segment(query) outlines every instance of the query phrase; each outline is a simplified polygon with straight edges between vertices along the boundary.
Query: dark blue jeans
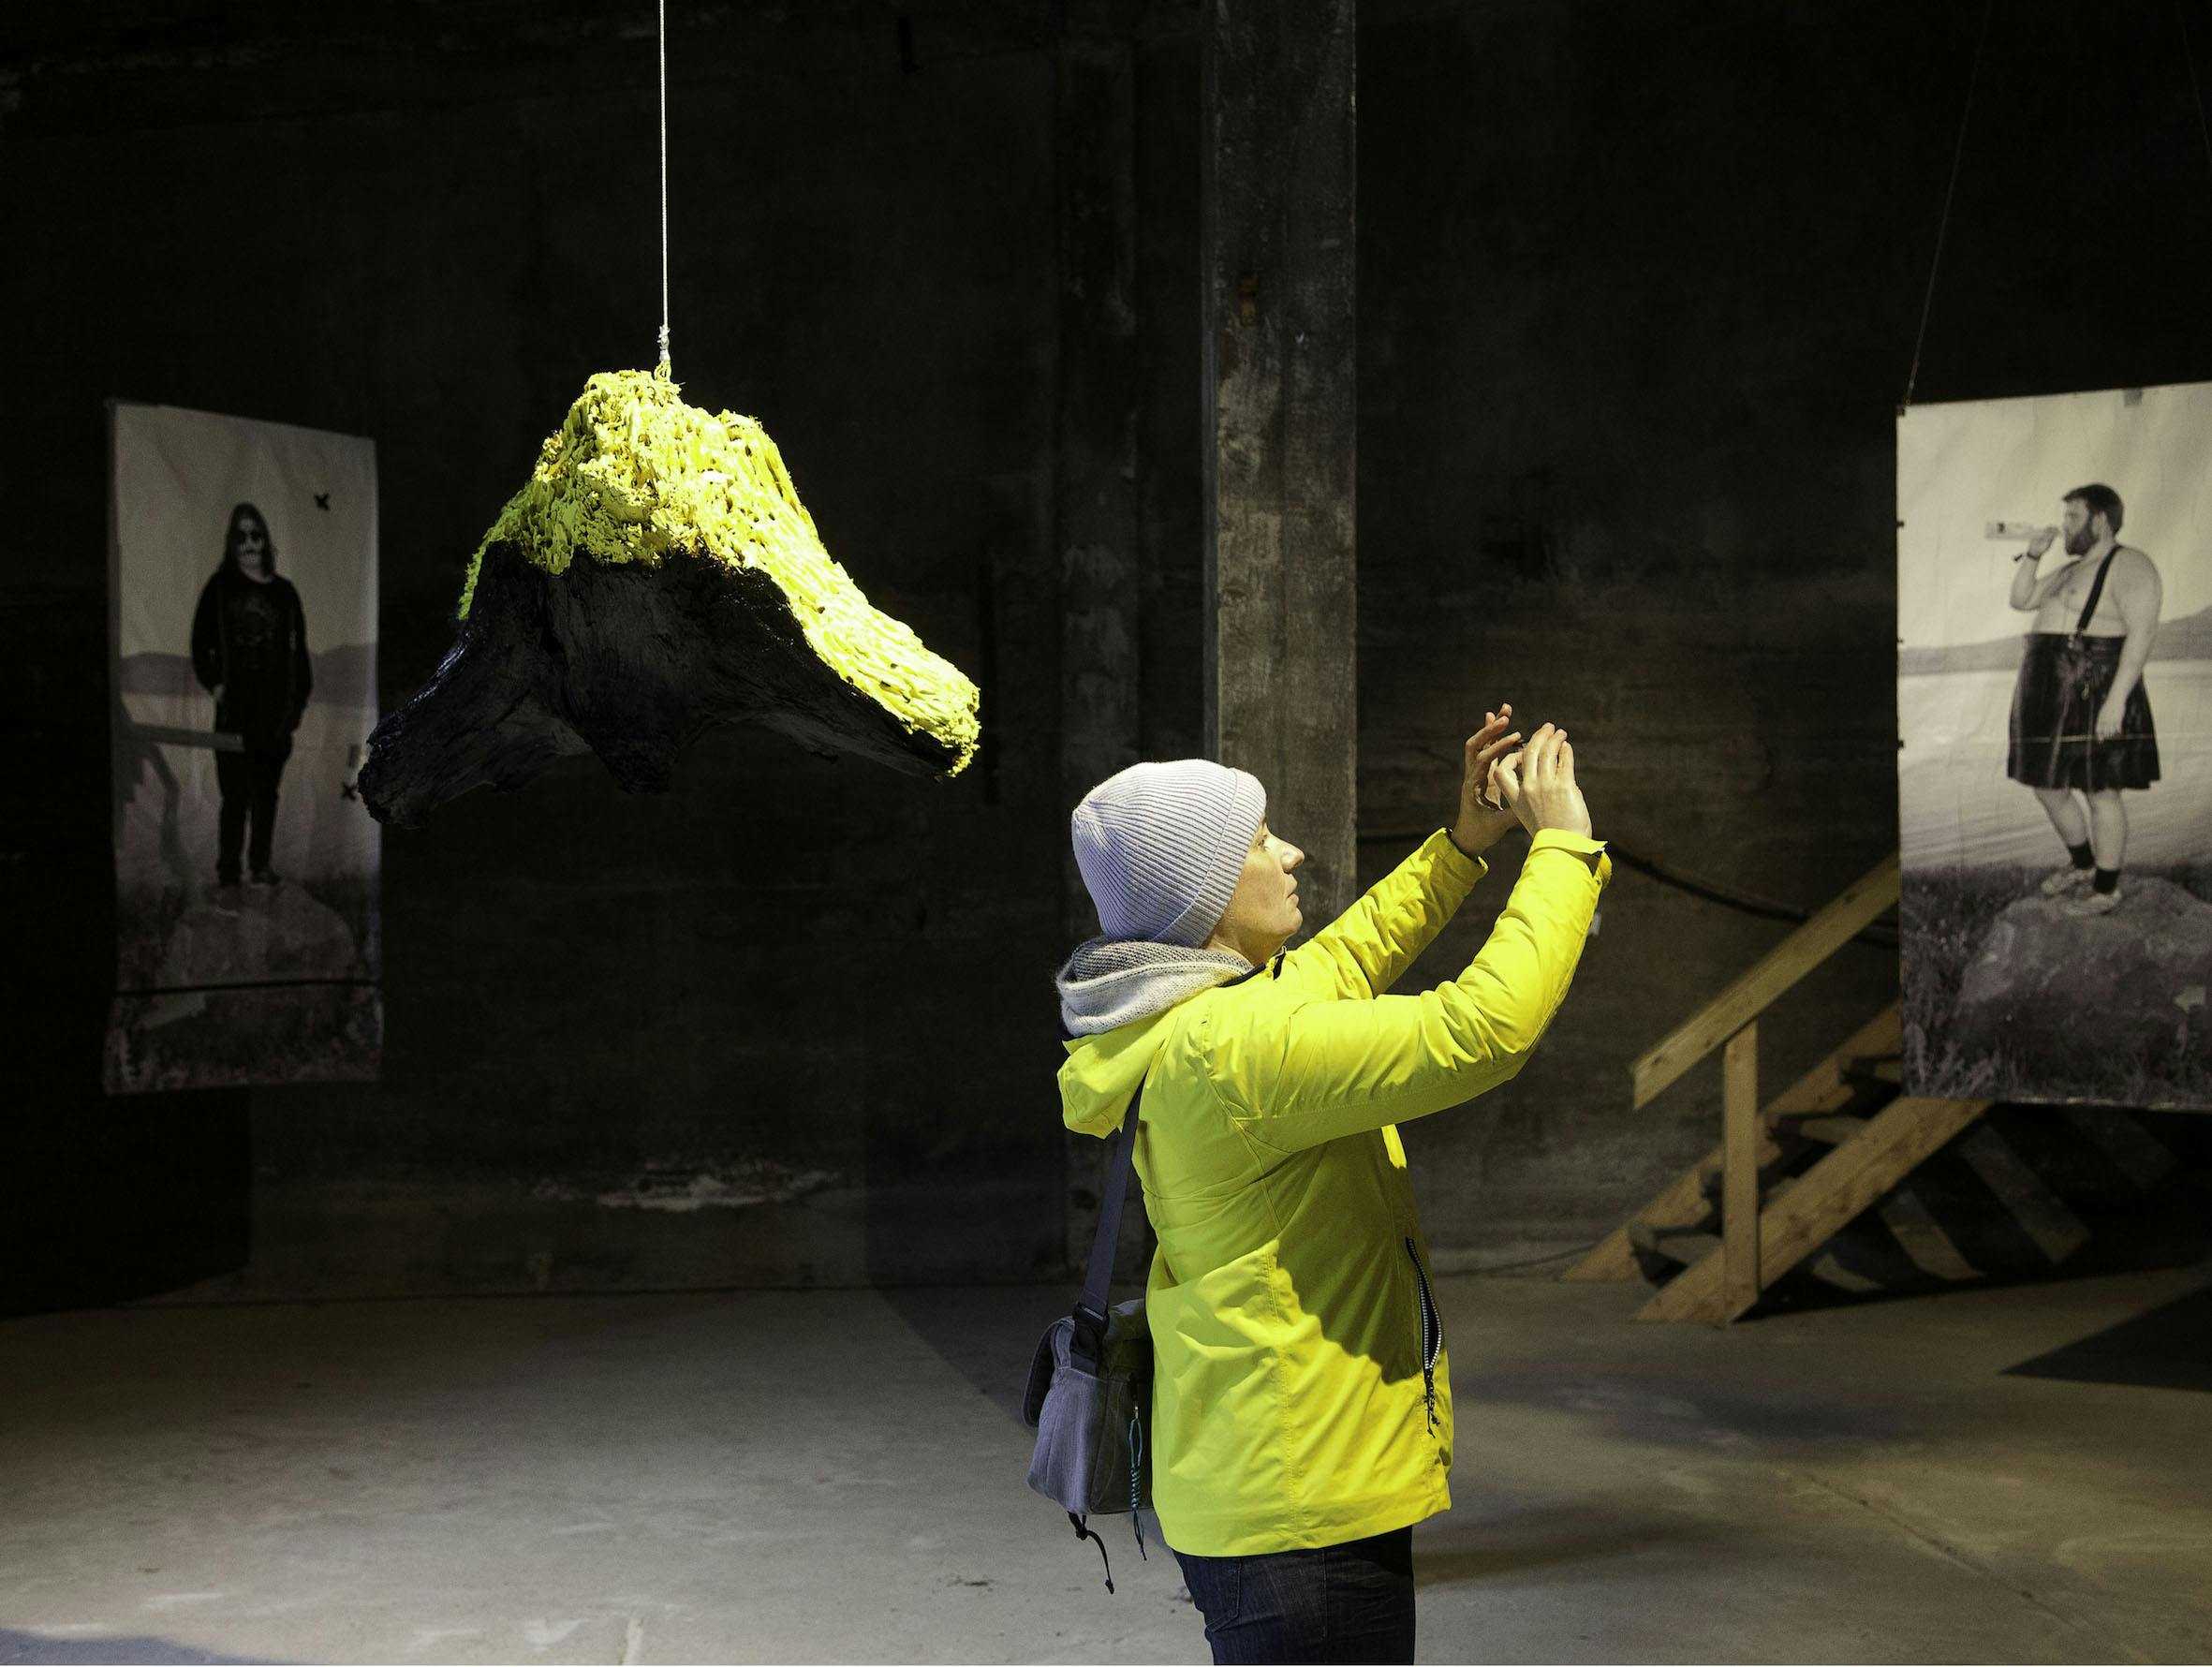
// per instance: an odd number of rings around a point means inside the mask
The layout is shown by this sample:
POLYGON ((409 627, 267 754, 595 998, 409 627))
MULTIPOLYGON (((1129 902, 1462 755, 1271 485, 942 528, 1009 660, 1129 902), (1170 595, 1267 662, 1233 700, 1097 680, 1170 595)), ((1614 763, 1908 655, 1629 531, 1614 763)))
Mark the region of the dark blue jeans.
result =
POLYGON ((1376 1536, 1321 1548, 1237 1556, 1177 1556, 1217 1663, 1412 1662, 1415 1640, 1415 1590, 1411 1569, 1410 1527, 1376 1536))

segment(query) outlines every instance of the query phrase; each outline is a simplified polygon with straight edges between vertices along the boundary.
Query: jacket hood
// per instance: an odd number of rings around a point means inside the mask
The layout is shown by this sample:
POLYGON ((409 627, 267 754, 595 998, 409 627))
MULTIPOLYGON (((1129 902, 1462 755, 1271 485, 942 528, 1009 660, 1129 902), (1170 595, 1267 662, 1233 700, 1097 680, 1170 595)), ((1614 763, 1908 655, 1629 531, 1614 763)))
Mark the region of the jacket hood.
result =
POLYGON ((1146 941, 1096 938, 1079 947, 1055 976, 1064 1027, 1071 1034, 1068 1059, 1059 1071, 1064 1123, 1072 1130, 1103 1136, 1119 1128, 1136 1089, 1165 1040, 1161 1016, 1188 996, 1251 973, 1252 965, 1232 952, 1187 948, 1146 941))

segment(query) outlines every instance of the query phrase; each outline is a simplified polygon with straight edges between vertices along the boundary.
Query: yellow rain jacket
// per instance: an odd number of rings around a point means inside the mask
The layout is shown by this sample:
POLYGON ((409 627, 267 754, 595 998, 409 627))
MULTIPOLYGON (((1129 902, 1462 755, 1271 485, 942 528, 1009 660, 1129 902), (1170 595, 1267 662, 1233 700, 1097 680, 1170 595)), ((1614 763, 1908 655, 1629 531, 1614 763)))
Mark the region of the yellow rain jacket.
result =
POLYGON ((1141 1079, 1144 1084, 1134 1158, 1158 1246, 1148 1274, 1146 1313, 1155 1348, 1153 1498, 1166 1540, 1189 1555, 1246 1555, 1334 1544, 1405 1527, 1448 1508, 1453 1424, 1448 1363, 1397 1123, 1453 1106, 1515 1075, 1564 998, 1611 864, 1600 841, 1549 830, 1535 837, 1521 877, 1482 952, 1454 981, 1414 996, 1383 995, 1458 908, 1487 865, 1462 856, 1441 830, 1335 922, 1268 966, 1119 1027, 1069 1041, 1058 1076, 1067 1127, 1103 1138, 1117 1131, 1141 1079))

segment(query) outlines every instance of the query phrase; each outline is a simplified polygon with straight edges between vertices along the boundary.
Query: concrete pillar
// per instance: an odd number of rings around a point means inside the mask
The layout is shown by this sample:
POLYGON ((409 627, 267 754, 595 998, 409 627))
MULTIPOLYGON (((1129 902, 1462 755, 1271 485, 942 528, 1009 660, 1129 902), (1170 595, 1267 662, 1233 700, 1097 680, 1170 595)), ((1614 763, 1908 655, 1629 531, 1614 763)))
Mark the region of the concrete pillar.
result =
MULTIPOLYGON (((1139 738, 1139 541, 1135 427, 1137 371, 1134 289, 1135 229, 1132 10, 1124 0, 1067 0, 1054 7, 1054 130, 1058 212, 1058 303, 1054 523, 1062 587, 1061 786, 1064 809, 1070 810, 1089 788, 1137 760, 1139 738)), ((1104 1143, 1071 1134, 1068 1146, 1068 1251, 1073 1266, 1084 1263, 1095 1233, 1104 1143)), ((1070 945, 1097 931, 1095 915, 1063 831, 1065 937, 1070 945)), ((1142 1210, 1124 1211, 1125 1270, 1142 1255, 1142 1210)))
POLYGON ((1309 928, 1326 922, 1356 895, 1355 426, 1355 0, 1201 0, 1202 283, 1208 450, 1205 461, 1206 727, 1218 760, 1256 774, 1270 791, 1270 825, 1308 852, 1304 905, 1309 928))

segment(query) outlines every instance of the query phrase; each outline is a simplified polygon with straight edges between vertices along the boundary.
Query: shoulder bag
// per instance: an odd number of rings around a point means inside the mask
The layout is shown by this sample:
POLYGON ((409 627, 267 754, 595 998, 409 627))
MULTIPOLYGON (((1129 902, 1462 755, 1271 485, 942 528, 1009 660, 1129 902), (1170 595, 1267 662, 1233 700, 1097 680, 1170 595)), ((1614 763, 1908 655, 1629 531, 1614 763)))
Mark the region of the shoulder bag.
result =
POLYGON ((1087 1526, 1091 1515, 1131 1512, 1141 1557, 1146 1555, 1140 1513, 1150 1507, 1150 1439, 1153 1351, 1142 1297, 1109 1307, 1107 1300, 1130 1176, 1143 1088, 1141 1083, 1123 1123, 1108 1178, 1084 1285, 1070 1315, 1056 1320, 1046 1329, 1032 1361, 1024 1401, 1025 1422, 1038 1432, 1027 1484, 1066 1511, 1079 1537, 1099 1543, 1110 1594, 1114 1590, 1103 1540, 1087 1526))

